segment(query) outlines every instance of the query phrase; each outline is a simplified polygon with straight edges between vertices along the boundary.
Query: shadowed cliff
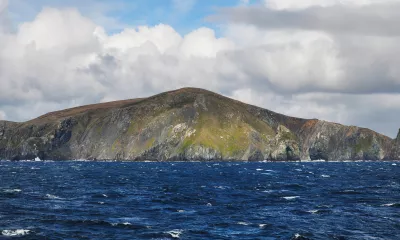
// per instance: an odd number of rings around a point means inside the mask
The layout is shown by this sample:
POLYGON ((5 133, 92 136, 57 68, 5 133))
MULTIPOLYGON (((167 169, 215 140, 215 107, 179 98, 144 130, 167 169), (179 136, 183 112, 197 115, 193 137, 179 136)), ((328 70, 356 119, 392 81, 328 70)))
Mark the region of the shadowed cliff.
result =
POLYGON ((342 125, 314 119, 301 119, 287 116, 254 106, 242 103, 206 90, 191 88, 185 88, 146 98, 112 102, 85 106, 49 113, 24 123, 0 121, 0 159, 18 160, 35 158, 59 160, 67 159, 128 160, 249 160, 292 161, 299 160, 377 160, 400 159, 400 138, 392 139, 368 129, 342 125))

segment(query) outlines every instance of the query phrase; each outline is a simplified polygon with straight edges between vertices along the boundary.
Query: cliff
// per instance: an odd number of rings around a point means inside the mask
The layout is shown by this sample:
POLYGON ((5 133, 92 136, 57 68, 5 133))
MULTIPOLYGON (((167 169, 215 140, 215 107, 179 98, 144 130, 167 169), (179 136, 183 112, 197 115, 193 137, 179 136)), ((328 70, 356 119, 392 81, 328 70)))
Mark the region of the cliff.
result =
POLYGON ((400 159, 400 138, 392 139, 368 129, 344 125, 313 119, 302 119, 287 116, 254 106, 245 104, 205 90, 192 88, 186 88, 146 98, 121 101, 84 106, 46 114, 30 121, 22 123, 0 121, 0 159, 9 159, 14 160, 39 158, 57 160, 69 159, 126 160, 153 160, 157 161, 176 160, 260 160, 283 161, 306 160, 371 160, 400 159))

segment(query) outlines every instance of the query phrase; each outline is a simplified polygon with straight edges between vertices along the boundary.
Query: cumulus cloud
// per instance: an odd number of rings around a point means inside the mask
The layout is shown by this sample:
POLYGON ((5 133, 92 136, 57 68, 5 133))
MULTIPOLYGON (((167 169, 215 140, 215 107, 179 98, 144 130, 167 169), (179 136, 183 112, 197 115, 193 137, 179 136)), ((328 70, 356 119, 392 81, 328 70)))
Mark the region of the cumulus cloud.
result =
POLYGON ((218 90, 218 86, 225 84, 217 78, 225 73, 219 73, 215 66, 225 60, 217 60, 219 53, 234 48, 234 44, 227 39, 216 37, 214 31, 208 28, 199 28, 182 37, 170 26, 161 24, 153 27, 142 26, 128 29, 116 34, 107 34, 103 28, 81 14, 75 9, 66 9, 44 8, 33 21, 21 24, 15 33, 3 33, 0 38, 3 48, 0 49, 0 77, 1 81, 0 96, 1 109, 6 109, 11 120, 25 120, 35 114, 44 113, 52 109, 89 103, 144 96, 179 87, 189 86, 208 87, 218 90))
MULTIPOLYGON (((74 8, 44 8, 33 20, 20 24, 15 32, 0 30, 0 110, 8 120, 23 121, 51 111, 84 104, 147 96, 168 90, 189 86, 206 88, 240 100, 290 115, 308 118, 317 118, 373 128, 392 136, 396 134, 398 126, 395 120, 400 109, 400 73, 397 67, 400 57, 399 38, 394 34, 383 33, 385 26, 368 35, 364 30, 356 30, 353 35, 344 30, 336 31, 327 22, 336 20, 336 14, 345 9, 355 14, 356 23, 372 12, 365 10, 378 2, 370 0, 358 1, 353 0, 339 1, 268 0, 256 11, 251 5, 222 10, 222 16, 234 19, 222 28, 221 38, 212 29, 203 27, 182 35, 169 25, 141 26, 130 28, 111 34, 91 19, 84 16, 74 8), (302 15, 301 19, 313 16, 322 21, 318 27, 308 27, 302 23, 289 22, 297 14, 302 15), (267 23, 257 11, 270 14, 271 23, 267 23), (239 10, 241 18, 235 18, 239 10), (320 14, 332 14, 332 18, 320 14), (288 27, 282 23, 293 24, 288 27)), ((354 23, 346 28, 359 28, 354 23)))

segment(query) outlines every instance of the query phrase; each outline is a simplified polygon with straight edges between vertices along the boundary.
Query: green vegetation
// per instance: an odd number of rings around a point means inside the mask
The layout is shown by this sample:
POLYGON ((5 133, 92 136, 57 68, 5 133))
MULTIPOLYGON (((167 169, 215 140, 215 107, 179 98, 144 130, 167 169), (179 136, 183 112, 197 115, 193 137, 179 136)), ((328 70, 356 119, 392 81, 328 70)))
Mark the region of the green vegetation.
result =
MULTIPOLYGON (((241 158, 253 141, 251 138, 251 133, 255 131, 260 133, 261 141, 268 140, 268 136, 272 136, 276 133, 266 123, 252 118, 252 116, 240 116, 239 118, 233 113, 242 113, 234 109, 231 109, 227 106, 216 105, 215 109, 210 110, 211 112, 201 111, 194 128, 196 133, 185 139, 181 145, 180 150, 182 152, 193 145, 198 145, 216 150, 222 154, 222 157, 232 157, 241 158), (222 111, 218 113, 212 113, 213 110, 222 111), (227 117, 228 114, 232 117, 227 117)), ((263 142, 259 142, 260 149, 263 142)))
POLYGON ((293 140, 297 140, 297 137, 291 132, 282 131, 281 134, 281 135, 280 139, 284 141, 293 140))
POLYGON ((130 135, 134 134, 136 132, 136 128, 137 126, 133 120, 131 120, 127 133, 130 135))
POLYGON ((145 149, 147 150, 151 148, 154 144, 156 140, 154 137, 146 141, 145 145, 145 149))
POLYGON ((115 152, 121 149, 122 146, 120 140, 118 139, 116 139, 112 145, 111 149, 113 153, 114 152, 115 152))
POLYGON ((358 153, 362 151, 368 151, 370 148, 372 144, 372 136, 367 136, 369 137, 361 137, 355 146, 355 152, 358 153))

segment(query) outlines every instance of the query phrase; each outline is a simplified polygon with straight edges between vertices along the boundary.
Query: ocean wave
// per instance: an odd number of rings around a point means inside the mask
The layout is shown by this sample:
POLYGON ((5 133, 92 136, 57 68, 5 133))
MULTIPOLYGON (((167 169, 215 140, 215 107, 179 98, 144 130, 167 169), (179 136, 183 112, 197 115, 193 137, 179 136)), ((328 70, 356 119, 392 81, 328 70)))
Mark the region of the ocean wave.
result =
POLYGON ((4 190, 3 191, 3 192, 8 193, 15 193, 23 191, 20 189, 6 189, 4 190))
POLYGON ((287 196, 285 197, 281 197, 287 200, 293 200, 301 197, 299 196, 287 196))
POLYGON ((7 236, 11 237, 16 236, 22 236, 26 235, 30 233, 30 230, 22 229, 18 229, 14 230, 4 230, 1 232, 3 236, 7 236))
POLYGON ((313 214, 317 214, 320 210, 310 210, 306 212, 313 214))
POLYGON ((46 194, 45 197, 49 199, 60 199, 58 200, 62 199, 64 199, 55 195, 50 194, 46 194))
POLYGON ((400 203, 390 203, 386 204, 382 204, 381 206, 390 207, 400 207, 400 203))
POLYGON ((181 229, 176 229, 172 230, 165 233, 168 234, 173 238, 180 238, 180 236, 183 232, 183 230, 181 229))
POLYGON ((315 214, 325 214, 333 212, 331 211, 333 210, 325 209, 321 209, 317 210, 319 209, 315 209, 307 211, 308 213, 315 214))
POLYGON ((259 228, 263 229, 269 227, 267 226, 271 226, 271 224, 258 224, 259 228))
POLYGON ((238 226, 239 225, 247 226, 251 224, 250 223, 241 221, 242 222, 237 222, 238 226))
POLYGON ((290 239, 293 240, 308 240, 310 239, 297 233, 290 239))
POLYGON ((132 224, 128 222, 125 222, 121 223, 111 223, 112 226, 124 225, 125 226, 132 225, 132 224))

